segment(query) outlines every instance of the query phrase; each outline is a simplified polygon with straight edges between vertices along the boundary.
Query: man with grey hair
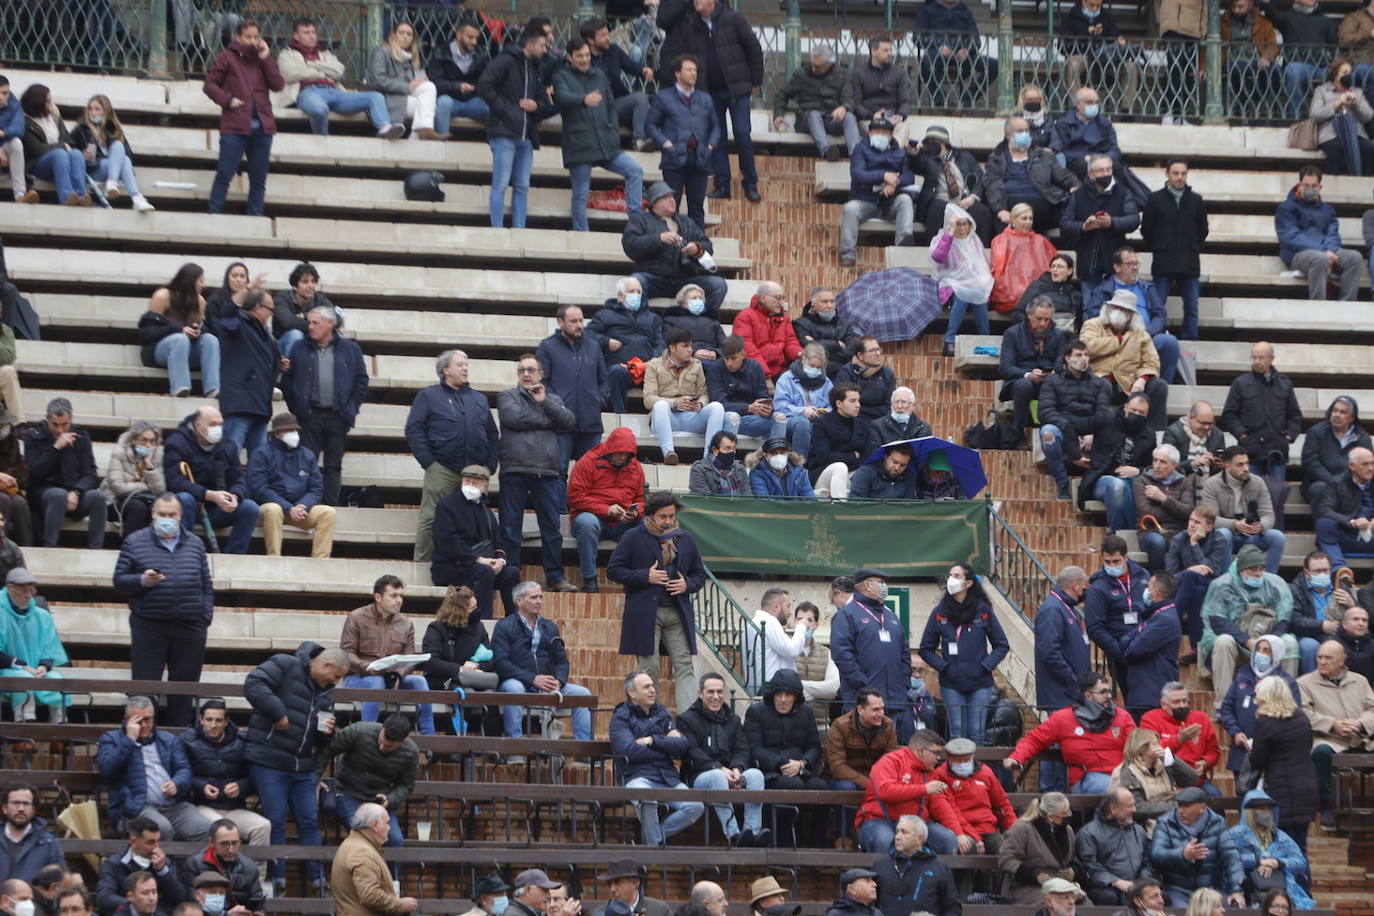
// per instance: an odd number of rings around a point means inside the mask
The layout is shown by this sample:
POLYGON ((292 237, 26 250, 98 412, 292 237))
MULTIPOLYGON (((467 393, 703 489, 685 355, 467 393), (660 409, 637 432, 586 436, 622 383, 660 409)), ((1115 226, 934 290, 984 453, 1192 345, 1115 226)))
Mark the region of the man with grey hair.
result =
POLYGON ((1011 224, 1011 208, 1020 203, 1028 204, 1034 212, 1033 231, 1043 233, 1058 225, 1059 214, 1069 196, 1079 185, 1078 178, 1058 162, 1053 151, 1033 144, 1033 135, 1028 120, 1016 114, 1004 121, 1004 139, 989 155, 985 169, 984 201, 1002 223, 1011 224))
POLYGON ((830 136, 843 135, 846 149, 851 153, 860 141, 860 133, 854 111, 853 86, 848 68, 835 62, 832 47, 824 42, 812 46, 809 62, 799 65, 784 87, 779 90, 774 102, 773 121, 774 130, 782 133, 786 128, 785 113, 794 103, 796 108, 796 130, 809 133, 816 145, 819 156, 827 161, 839 161, 842 151, 830 143, 830 136))
POLYGON ((410 452, 425 471, 422 487, 422 497, 413 558, 418 564, 432 561, 434 514, 439 501, 458 490, 461 484, 462 469, 469 465, 483 465, 491 472, 497 468, 499 433, 486 397, 469 385, 469 360, 463 351, 454 349, 442 352, 436 362, 437 384, 423 389, 416 395, 405 424, 405 433, 410 452))
POLYGON ((877 887, 876 909, 884 916, 903 916, 922 911, 938 916, 958 916, 961 912, 960 898, 952 872, 927 845, 929 829, 925 820, 916 815, 903 815, 896 820, 891 853, 880 855, 872 865, 877 887))
POLYGON ((1014 407, 1013 426, 1019 437, 1023 437, 1025 428, 1032 426, 1030 404, 1039 398, 1042 383, 1057 369, 1063 356, 1065 337, 1053 324, 1054 302, 1043 294, 1033 299, 1026 307, 1026 320, 1014 323, 1004 331, 1000 351, 999 373, 1004 382, 998 396, 1000 400, 1012 400, 1014 407))
POLYGON ((584 335, 599 347, 604 359, 607 396, 606 408, 615 413, 628 413, 628 393, 632 384, 626 364, 637 358, 646 364, 661 354, 666 347, 662 320, 648 305, 644 284, 638 275, 617 279, 615 296, 608 299, 585 326, 584 335))
MULTIPOLYGON (((1195 772, 1197 785, 1210 796, 1220 796, 1220 791, 1211 781, 1211 773, 1220 760, 1219 742, 1212 718, 1206 711, 1193 709, 1188 687, 1174 678, 1163 684, 1159 692, 1159 705, 1139 716, 1140 727, 1154 730, 1159 736, 1160 744, 1195 772)), ((1171 669, 1177 678, 1177 665, 1171 669)), ((1175 636, 1174 647, 1179 644, 1175 636)))
POLYGON ((1101 112, 1099 91, 1090 86, 1083 86, 1074 92, 1074 105, 1051 127, 1049 148, 1065 156, 1065 166, 1080 179, 1092 179, 1086 173, 1089 158, 1095 155, 1107 155, 1119 166, 1122 160, 1115 129, 1108 117, 1101 112))
POLYGON ((912 389, 905 386, 898 386, 893 391, 889 399, 889 412, 873 421, 873 427, 880 443, 886 444, 892 442, 923 437, 932 435, 931 426, 915 412, 916 397, 912 389))
POLYGON ((365 803, 358 807, 350 822, 351 832, 339 846, 332 863, 331 882, 336 914, 340 916, 363 916, 370 913, 379 916, 397 916, 415 911, 418 906, 416 898, 398 896, 387 864, 379 849, 386 842, 392 816, 382 804, 365 803))
POLYGON ((28 496, 31 504, 40 516, 42 547, 56 547, 64 519, 87 519, 87 547, 95 551, 103 547, 108 509, 107 498, 100 488, 90 435, 83 429, 74 425, 72 404, 68 399, 60 397, 51 400, 47 406, 44 422, 32 425, 25 435, 25 459, 29 472, 28 496))
POLYGON ((733 325, 733 333, 744 340, 746 356, 763 366, 765 374, 769 379, 777 379, 801 353, 802 347, 797 338, 788 312, 786 292, 780 284, 766 280, 760 283, 749 307, 737 316, 733 325))
POLYGON ((209 822, 189 800, 193 775, 182 743, 174 734, 156 730, 154 704, 148 696, 129 696, 121 726, 103 734, 98 744, 97 758, 102 780, 109 793, 109 821, 118 828, 140 817, 150 819, 167 839, 198 841, 207 839, 209 822))
POLYGON ((1173 445, 1165 443, 1158 446, 1153 450, 1151 467, 1144 470, 1131 481, 1137 518, 1142 528, 1138 543, 1148 556, 1147 567, 1152 571, 1163 571, 1170 540, 1187 527, 1189 517, 1195 505, 1195 482, 1192 476, 1179 471, 1180 455, 1173 445))
MULTIPOLYGON (((1035 617, 1035 643, 1036 703, 1039 710, 1049 713, 1072 705, 1081 698, 1077 679, 1091 668, 1091 653, 1084 614, 1080 604, 1089 584, 1089 577, 1082 567, 1071 565, 1060 570, 1054 586, 1038 607, 1035 617)), ((1067 774, 1062 762, 1041 760, 1040 765, 1040 791, 1067 791, 1067 774)))
MULTIPOLYGON (((619 780, 628 788, 688 789, 680 777, 676 761, 689 753, 689 742, 676 727, 672 713, 657 702, 656 684, 650 675, 637 669, 624 678, 625 700, 616 707, 611 718, 609 733, 613 753, 626 759, 626 763, 617 769, 619 780)), ((660 823, 658 801, 635 802, 640 823, 643 843, 650 847, 660 846, 700 818, 704 811, 703 803, 696 801, 668 801, 669 816, 660 823)))
MULTIPOLYGON (((491 644, 495 669, 500 681, 499 690, 509 693, 555 693, 565 696, 590 696, 586 687, 568 682, 570 667, 558 626, 551 620, 542 616, 544 597, 542 587, 534 581, 522 581, 515 586, 512 593, 517 613, 509 614, 498 621, 492 632, 491 644)), ((582 741, 592 740, 591 710, 584 706, 572 709, 574 739, 582 741)), ((503 713, 505 737, 522 737, 525 707, 505 706, 503 713)), ((544 718, 544 728, 562 728, 557 721, 544 718)), ((545 737, 558 737, 546 731, 545 737)))

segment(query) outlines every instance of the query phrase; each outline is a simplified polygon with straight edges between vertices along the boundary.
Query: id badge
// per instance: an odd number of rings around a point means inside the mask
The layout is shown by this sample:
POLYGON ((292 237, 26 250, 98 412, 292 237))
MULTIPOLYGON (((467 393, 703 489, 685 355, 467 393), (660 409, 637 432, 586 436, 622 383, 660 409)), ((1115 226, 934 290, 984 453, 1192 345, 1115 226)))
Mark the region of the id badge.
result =
POLYGON ((882 643, 890 643, 892 640, 891 632, 883 628, 879 633, 879 638, 882 643))
POLYGON ((1139 616, 1137 612, 1128 612, 1123 615, 1123 623, 1127 625, 1134 626, 1138 624, 1139 620, 1139 616))
POLYGON ((950 642, 952 643, 947 643, 946 650, 946 655, 950 657, 958 656, 959 652, 959 648, 957 643, 950 642))

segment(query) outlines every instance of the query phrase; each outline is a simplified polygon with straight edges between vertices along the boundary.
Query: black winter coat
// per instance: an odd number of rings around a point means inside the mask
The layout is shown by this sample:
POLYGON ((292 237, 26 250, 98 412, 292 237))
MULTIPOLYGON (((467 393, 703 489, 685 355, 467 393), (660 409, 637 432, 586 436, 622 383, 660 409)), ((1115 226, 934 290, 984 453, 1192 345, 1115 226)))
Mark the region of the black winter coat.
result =
POLYGON ((1331 519, 1339 528, 1349 531, 1355 530, 1349 524, 1350 519, 1361 515, 1362 493, 1348 470, 1336 477, 1324 491, 1320 500, 1312 508, 1314 521, 1323 518, 1331 519))
POLYGON ((674 328, 683 328, 693 335, 693 351, 704 349, 714 351, 718 360, 723 353, 724 333, 718 317, 706 311, 696 316, 683 306, 676 305, 667 309, 663 314, 664 334, 674 328))
POLYGON ((562 134, 561 147, 564 166, 607 162, 620 154, 619 123, 611 85, 604 73, 593 65, 585 72, 574 68, 570 62, 566 61, 555 70, 552 80, 555 101, 562 119, 562 134), (585 102, 585 96, 594 91, 601 92, 602 100, 598 105, 589 107, 585 102))
POLYGON ((1371 437, 1357 421, 1354 425, 1354 435, 1346 446, 1342 446, 1332 430, 1329 420, 1330 412, 1328 407, 1327 414, 1328 419, 1318 422, 1307 431, 1301 455, 1302 467, 1301 491, 1305 497, 1314 482, 1330 483, 1348 467, 1348 453, 1354 447, 1374 448, 1371 437))
POLYGON ((543 371, 544 384, 560 397, 565 407, 572 411, 576 419, 575 432, 600 434, 603 430, 601 408, 608 395, 606 364, 602 358, 600 342, 585 334, 575 343, 568 341, 560 330, 540 342, 536 354, 543 371))
POLYGON ((500 533, 494 510, 489 506, 485 496, 477 502, 469 501, 460 490, 441 499, 436 506, 434 520, 434 544, 431 569, 436 582, 448 578, 445 574, 474 563, 481 556, 493 557, 499 555, 500 533))
MULTIPOLYGON (((1182 460, 1178 468, 1180 472, 1199 475, 1199 484, 1211 473, 1209 468, 1194 469, 1188 462, 1191 446, 1187 426, 1187 418, 1184 417, 1169 425, 1163 433, 1162 443, 1173 445, 1178 451, 1182 460)), ((1210 452, 1221 452, 1225 446, 1224 436, 1221 430, 1214 425, 1204 441, 1205 448, 1210 452)))
POLYGON ((807 302, 801 316, 793 320, 793 328, 798 341, 803 347, 811 343, 819 343, 826 349, 828 361, 827 374, 833 378, 842 367, 852 359, 856 350, 859 335, 847 319, 837 314, 831 321, 821 321, 812 310, 812 304, 807 302))
POLYGON ((600 71, 606 76, 614 97, 619 98, 632 93, 627 85, 624 77, 628 76, 632 80, 641 80, 643 76, 642 69, 619 45, 613 43, 605 52, 592 51, 592 66, 600 71))
POLYGON ((711 400, 721 402, 725 411, 745 414, 753 400, 770 397, 763 368, 757 361, 747 358, 742 361, 740 369, 733 373, 727 369, 723 359, 704 363, 703 367, 711 400))
POLYGON ((328 736, 321 735, 317 728, 317 713, 333 709, 332 687, 319 687, 310 676, 310 661, 324 649, 314 642, 303 642, 294 653, 277 653, 250 672, 245 679, 244 694, 253 709, 248 732, 248 748, 244 756, 249 762, 294 773, 314 772, 316 750, 328 743, 328 736), (278 732, 274 726, 284 716, 288 721, 287 728, 278 732))
POLYGON ((1114 180, 1109 189, 1104 191, 1089 183, 1084 183, 1070 197, 1060 218, 1061 239, 1063 244, 1076 244, 1076 275, 1082 280, 1096 283, 1112 273, 1111 256, 1128 242, 1125 236, 1139 227, 1140 219, 1137 203, 1121 180, 1114 180), (1112 227, 1082 232, 1083 222, 1098 212, 1105 212, 1111 217, 1112 227))
POLYGON ((217 332, 221 349, 221 386, 219 392, 219 406, 223 416, 244 415, 265 419, 272 415, 273 392, 279 372, 279 349, 268 328, 241 308, 220 317, 217 332))
MULTIPOLYGON (((103 916, 111 916, 122 906, 127 907, 128 902, 124 887, 127 879, 133 872, 140 870, 138 865, 125 858, 127 850, 108 857, 101 863, 94 904, 94 909, 103 916)), ((158 890, 158 913, 168 913, 179 903, 186 899, 189 895, 178 879, 174 860, 169 856, 163 871, 154 873, 158 890)), ((132 908, 127 908, 125 912, 133 914, 132 908)))
POLYGON ((1206 205, 1202 197, 1186 185, 1177 204, 1167 186, 1152 193, 1145 206, 1141 216, 1141 233, 1153 254, 1151 270, 1153 277, 1172 275, 1200 276, 1200 251, 1209 231, 1206 205))
POLYGON ((1079 487, 1079 504, 1081 509, 1084 501, 1090 498, 1096 483, 1101 477, 1113 475, 1118 465, 1118 454, 1127 438, 1133 439, 1133 447, 1129 464, 1143 471, 1151 466, 1155 441, 1154 432, 1143 421, 1135 433, 1129 432, 1126 425, 1124 409, 1119 408, 1109 415, 1110 419, 1099 426, 1095 434, 1091 456, 1091 464, 1079 487))
POLYGON ((493 58, 476 84, 477 93, 489 107, 487 127, 488 138, 497 138, 532 141, 535 148, 539 146, 537 122, 557 112, 547 93, 547 84, 542 75, 539 61, 528 59, 518 45, 509 45, 493 58), (528 113, 517 104, 521 99, 532 99, 539 103, 537 109, 528 113))
MULTIPOLYGON (((923 182, 916 201, 916 220, 922 220, 931 201, 935 199, 937 188, 942 187, 945 180, 943 158, 922 151, 908 156, 914 175, 923 182)), ((955 149, 952 161, 963 177, 963 195, 975 195, 985 199, 986 188, 983 170, 974 155, 966 150, 955 149)), ((928 227, 928 231, 933 231, 933 227, 928 227)))
MULTIPOLYGON (((607 578, 626 587, 619 647, 621 655, 652 655, 660 650, 654 635, 660 595, 666 593, 662 587, 650 584, 648 580, 649 569, 655 562, 663 569, 660 540, 642 522, 624 534, 606 564, 607 578)), ((684 531, 676 537, 677 557, 665 568, 670 578, 684 577, 688 591, 673 598, 691 653, 696 653, 696 632, 692 596, 705 585, 707 576, 696 542, 690 533, 684 531)))
MULTIPOLYGON (((164 314, 149 310, 142 315, 137 324, 137 332, 140 349, 141 362, 145 367, 154 368, 158 367, 155 357, 156 346, 164 338, 183 331, 186 324, 171 318, 164 314)), ((210 310, 207 306, 207 317, 210 310)))
POLYGON ((1301 431, 1301 410, 1296 399, 1295 386, 1287 376, 1271 368, 1266 378, 1249 371, 1236 378, 1230 387, 1221 419, 1224 430, 1232 434, 1253 460, 1266 460, 1271 451, 1280 450, 1287 461, 1289 445, 1301 431))
POLYGON ((600 347, 607 368, 625 363, 636 357, 647 363, 663 353, 666 348, 662 319, 644 303, 637 311, 631 311, 616 298, 606 300, 605 304, 586 325, 584 333, 600 347), (622 346, 613 352, 608 344, 611 339, 619 340, 622 346))
POLYGON ((913 412, 904 424, 900 424, 893 419, 890 411, 872 423, 872 427, 878 444, 925 437, 933 434, 930 425, 913 412))
MULTIPOLYGON (((429 624, 423 637, 421 652, 430 654, 431 658, 422 667, 431 689, 446 689, 451 681, 458 677, 463 665, 472 658, 479 646, 491 647, 483 619, 474 614, 469 617, 468 626, 461 628, 453 627, 436 620, 429 624)), ((481 670, 489 672, 494 671, 494 659, 478 663, 481 670)))
POLYGON ((884 365, 868 377, 864 376, 865 369, 852 361, 839 368, 834 377, 835 383, 850 382, 860 387, 860 420, 872 421, 887 414, 890 408, 891 396, 896 387, 895 376, 890 366, 884 365))
MULTIPOLYGON (((666 221, 651 211, 638 211, 630 214, 622 236, 622 249, 633 262, 635 271, 649 274, 653 276, 679 280, 683 283, 705 272, 697 260, 684 255, 680 247, 663 243, 660 235, 668 229, 666 221)), ((713 245, 702 228, 688 215, 679 211, 674 218, 678 225, 677 233, 685 243, 698 242, 707 252, 713 252, 713 245)))
POLYGON ((477 48, 474 50, 472 60, 467 70, 462 69, 454 59, 450 42, 436 42, 425 67, 425 73, 434 84, 439 95, 447 95, 464 101, 469 100, 476 95, 476 87, 482 74, 490 62, 490 56, 482 49, 480 39, 477 48), (474 85, 474 90, 469 93, 462 92, 459 84, 464 82, 474 85))
POLYGON ((240 853, 230 863, 215 858, 211 848, 198 855, 188 856, 181 860, 178 870, 178 878, 185 889, 192 889, 195 877, 204 872, 213 871, 227 877, 230 883, 225 900, 225 913, 237 906, 244 906, 251 911, 260 912, 264 909, 266 896, 254 862, 240 853))
POLYGON ((1043 425, 1055 425, 1066 435, 1080 436, 1094 433, 1111 417, 1110 398, 1113 384, 1087 370, 1076 377, 1061 361, 1054 373, 1042 384, 1040 393, 1039 418, 1043 425))
POLYGON ((663 0, 657 14, 657 25, 667 33, 659 58, 663 63, 659 77, 660 84, 671 86, 673 82, 667 66, 676 56, 686 53, 695 55, 700 62, 698 87, 712 94, 726 92, 735 97, 749 96, 753 88, 762 85, 764 72, 762 47, 745 17, 721 4, 712 15, 714 27, 710 29, 694 10, 692 0, 663 0), (710 61, 717 58, 724 85, 715 85, 710 61))
MULTIPOLYGON (((182 420, 175 431, 167 436, 164 446, 164 472, 168 490, 175 493, 188 493, 199 503, 204 501, 206 491, 210 489, 225 490, 235 494, 241 500, 248 497, 239 458, 240 444, 223 438, 208 451, 200 446, 194 426, 198 416, 194 412, 182 420), (194 481, 180 470, 183 462, 188 466, 194 481)), ((183 526, 189 528, 194 524, 195 519, 182 519, 183 526)))
MULTIPOLYGON (((1059 205, 1068 199, 1069 192, 1081 183, 1073 173, 1060 164, 1053 152, 1033 145, 1028 151, 1027 177, 1031 184, 1045 201, 1053 205, 1059 205)), ((989 154, 984 173, 985 189, 983 193, 983 199, 995 214, 1000 211, 1010 209, 1005 186, 1006 173, 1010 165, 1010 157, 1005 139, 989 154)))
POLYGON ((25 459, 29 472, 29 496, 35 498, 40 488, 55 487, 80 493, 97 488, 99 483, 94 457, 91 436, 82 428, 72 423, 70 430, 75 436, 75 442, 63 449, 54 448, 54 438, 46 422, 40 422, 30 427, 25 434, 25 459))
POLYGON ((169 551, 159 543, 160 538, 150 526, 126 535, 113 574, 113 586, 127 598, 132 615, 162 621, 177 620, 209 626, 213 619, 214 601, 213 587, 203 541, 184 526, 175 551, 169 551), (150 568, 160 570, 166 579, 151 588, 145 587, 142 581, 143 572, 150 568))
MULTIPOLYGON (((1314 599, 1313 591, 1308 582, 1305 571, 1300 570, 1288 583, 1293 602, 1288 627, 1289 632, 1301 639, 1305 637, 1323 641, 1329 638, 1322 629, 1322 623, 1326 618, 1325 610, 1317 611, 1314 599)), ((1330 590, 1334 595, 1334 584, 1330 590)), ((1330 595, 1327 602, 1331 602, 1330 595)))
POLYGON ((782 669, 777 672, 765 687, 761 700, 754 703, 747 710, 744 722, 745 737, 757 766, 765 775, 765 786, 772 786, 781 776, 779 768, 789 759, 803 760, 805 766, 799 776, 818 776, 821 757, 821 746, 813 709, 799 699, 787 714, 778 713, 773 704, 773 697, 780 689, 794 692, 800 697, 803 693, 800 676, 793 669, 782 669))
POLYGON ((1003 334, 1000 356, 1000 374, 1004 382, 998 398, 1007 401, 1011 395, 1011 385, 1036 368, 1051 373, 1061 364, 1065 340, 1062 333, 1052 325, 1045 336, 1041 347, 1037 350, 1035 338, 1026 322, 1011 325, 1003 334))
POLYGON ((254 793, 254 787, 245 757, 247 744, 237 725, 229 721, 219 743, 213 743, 204 733, 199 724, 182 732, 179 736, 192 772, 192 789, 190 801, 194 804, 225 810, 243 808, 243 800, 254 793), (205 795, 206 785, 221 790, 229 783, 238 783, 240 790, 238 797, 230 798, 221 794, 212 799, 205 795))
POLYGON ((1082 306, 1081 284, 1070 276, 1062 283, 1056 283, 1052 278, 1050 271, 1046 271, 1028 286, 1011 315, 1013 322, 1019 323, 1025 320, 1028 305, 1038 297, 1045 296, 1053 302, 1055 313, 1068 313, 1075 316, 1076 324, 1081 320, 1082 306))
POLYGON ((1312 761, 1312 733, 1309 718, 1300 708, 1285 719, 1256 715, 1250 757, 1253 770, 1264 775, 1265 790, 1277 801, 1279 823, 1310 823, 1318 810, 1318 787, 1312 761))
POLYGON ((880 444, 870 422, 862 417, 848 418, 840 416, 837 411, 832 410, 817 419, 813 424, 813 437, 807 457, 807 466, 813 486, 823 469, 836 461, 845 463, 851 472, 858 468, 880 444))
POLYGON ((743 770, 750 765, 752 758, 750 747, 745 737, 742 722, 727 704, 717 713, 709 712, 698 698, 690 707, 677 716, 677 728, 688 741, 688 751, 682 758, 681 775, 683 782, 690 786, 697 775, 721 767, 743 770))
POLYGON ((908 916, 915 912, 925 912, 935 916, 962 916, 962 907, 951 871, 928 846, 908 857, 895 853, 877 858, 870 869, 877 873, 878 896, 875 907, 885 916, 908 916))

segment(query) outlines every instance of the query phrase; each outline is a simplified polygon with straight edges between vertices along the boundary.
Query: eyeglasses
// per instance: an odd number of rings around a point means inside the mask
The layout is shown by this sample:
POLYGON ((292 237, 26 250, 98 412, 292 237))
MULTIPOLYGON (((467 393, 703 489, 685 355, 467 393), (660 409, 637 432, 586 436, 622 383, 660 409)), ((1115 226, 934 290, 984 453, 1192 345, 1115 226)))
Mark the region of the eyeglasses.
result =
POLYGON ((534 374, 540 371, 540 367, 536 366, 534 367, 518 367, 517 370, 518 374, 534 374))

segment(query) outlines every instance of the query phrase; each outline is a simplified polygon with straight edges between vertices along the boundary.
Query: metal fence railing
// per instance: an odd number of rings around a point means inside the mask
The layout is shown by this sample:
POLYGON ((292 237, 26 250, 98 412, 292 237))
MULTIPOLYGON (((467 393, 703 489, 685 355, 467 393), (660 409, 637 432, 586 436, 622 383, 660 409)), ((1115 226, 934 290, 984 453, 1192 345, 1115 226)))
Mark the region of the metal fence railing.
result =
POLYGON ((763 658, 763 631, 709 569, 708 582, 694 597, 696 631, 726 672, 731 672, 748 693, 735 700, 752 700, 758 691, 748 670, 748 660, 763 658))
POLYGON ((989 533, 992 543, 992 563, 988 579, 1025 619, 1033 625, 1035 609, 1054 582, 1054 577, 990 503, 988 507, 989 533))

